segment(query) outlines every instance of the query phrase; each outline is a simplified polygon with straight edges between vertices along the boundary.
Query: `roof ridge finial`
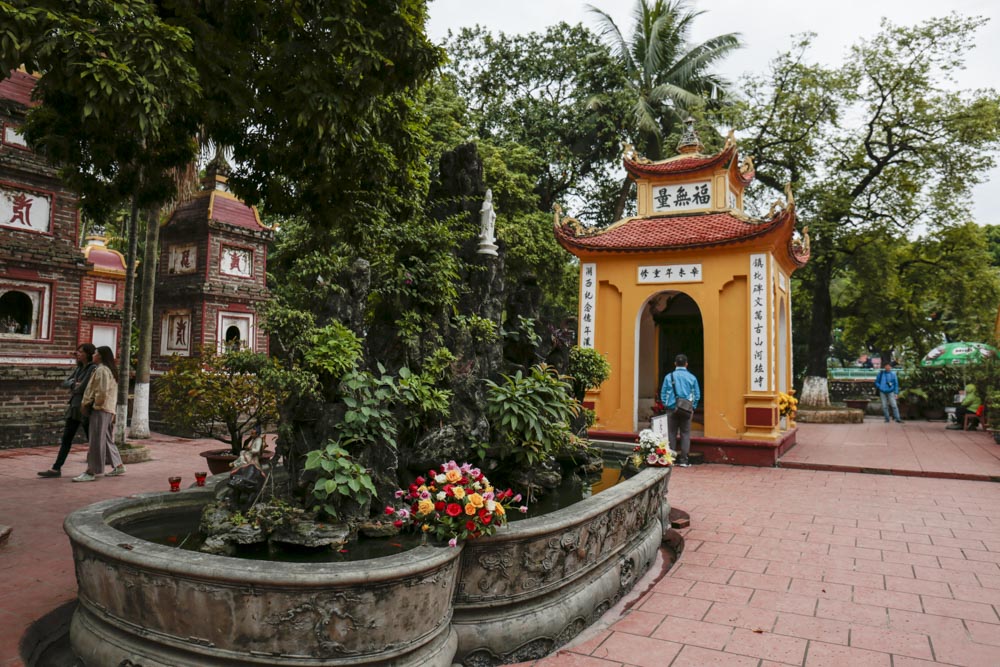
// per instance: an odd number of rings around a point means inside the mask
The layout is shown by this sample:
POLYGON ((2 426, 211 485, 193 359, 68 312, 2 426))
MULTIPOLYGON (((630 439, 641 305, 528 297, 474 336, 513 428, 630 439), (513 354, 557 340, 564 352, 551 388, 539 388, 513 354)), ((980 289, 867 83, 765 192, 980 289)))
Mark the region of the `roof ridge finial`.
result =
POLYGON ((228 191, 227 181, 231 171, 231 167, 225 156, 225 152, 223 148, 216 144, 214 157, 207 163, 205 170, 205 176, 202 181, 205 190, 221 190, 228 191))
POLYGON ((690 116, 684 120, 686 127, 676 147, 678 153, 683 154, 700 153, 705 149, 697 134, 694 128, 695 119, 690 116))

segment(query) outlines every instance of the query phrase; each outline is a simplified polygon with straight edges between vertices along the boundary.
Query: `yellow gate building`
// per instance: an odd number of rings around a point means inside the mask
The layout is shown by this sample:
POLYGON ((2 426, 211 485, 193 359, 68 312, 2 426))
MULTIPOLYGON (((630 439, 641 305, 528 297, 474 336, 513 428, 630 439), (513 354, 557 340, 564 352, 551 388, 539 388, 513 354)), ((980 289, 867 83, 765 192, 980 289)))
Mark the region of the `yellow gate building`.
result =
POLYGON ((602 352, 611 364, 612 376, 599 388, 589 392, 585 401, 598 415, 592 437, 629 440, 645 424, 665 374, 672 370, 675 354, 684 353, 702 388, 703 398, 693 424, 692 451, 701 451, 708 461, 772 465, 782 451, 794 444, 795 426, 778 417, 778 392, 788 392, 792 385, 791 312, 790 276, 809 258, 808 235, 795 232, 796 216, 790 189, 786 189, 786 200, 776 202, 763 220, 751 218, 743 210, 744 190, 755 174, 749 157, 740 161, 732 132, 720 153, 705 156, 690 119, 677 156, 658 162, 647 161, 626 146, 624 166, 637 186, 637 214, 599 230, 588 230, 556 209, 555 232, 559 243, 581 260, 578 344, 602 352))

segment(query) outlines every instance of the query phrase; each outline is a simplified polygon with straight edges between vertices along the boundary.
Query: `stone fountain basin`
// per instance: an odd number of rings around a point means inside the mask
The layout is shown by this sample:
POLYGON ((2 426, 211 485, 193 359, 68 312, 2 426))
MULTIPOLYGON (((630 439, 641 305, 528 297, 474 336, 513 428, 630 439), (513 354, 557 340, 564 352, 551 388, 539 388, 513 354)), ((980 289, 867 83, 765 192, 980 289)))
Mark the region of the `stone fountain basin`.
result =
POLYGON ((211 488, 139 495, 103 501, 70 514, 64 524, 73 548, 79 592, 70 634, 73 651, 89 667, 133 664, 148 667, 232 667, 236 665, 324 666, 381 664, 449 667, 455 660, 474 667, 507 663, 545 655, 580 632, 626 593, 652 563, 670 520, 666 494, 670 468, 650 468, 617 486, 548 515, 511 523, 493 536, 470 541, 460 548, 424 546, 390 556, 349 563, 295 563, 245 560, 181 550, 134 538, 113 527, 128 521, 197 510, 215 497, 211 488))
POLYGON ((453 594, 461 550, 424 545, 400 554, 352 563, 293 563, 244 560, 171 548, 135 538, 113 528, 116 523, 168 513, 196 510, 214 498, 212 489, 193 489, 178 493, 156 493, 103 501, 70 514, 64 525, 74 550, 79 604, 70 628, 73 651, 89 667, 114 667, 127 660, 144 667, 196 667, 244 665, 351 665, 355 664, 450 665, 456 638, 450 627, 453 594))

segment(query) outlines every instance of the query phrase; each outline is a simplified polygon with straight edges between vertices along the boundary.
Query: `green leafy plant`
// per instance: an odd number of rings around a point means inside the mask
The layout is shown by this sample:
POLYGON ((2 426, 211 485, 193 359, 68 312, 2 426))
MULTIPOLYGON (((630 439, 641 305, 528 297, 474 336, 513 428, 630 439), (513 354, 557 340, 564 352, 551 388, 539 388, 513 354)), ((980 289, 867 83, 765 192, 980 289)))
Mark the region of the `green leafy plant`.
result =
POLYGON ((595 349, 575 346, 570 349, 568 373, 572 380, 574 395, 577 400, 582 400, 587 390, 597 388, 610 377, 611 367, 606 357, 595 349))
POLYGON ((370 373, 354 369, 345 374, 340 385, 340 392, 347 409, 340 427, 340 442, 346 446, 356 442, 362 447, 375 444, 384 444, 394 449, 396 447, 397 425, 391 411, 391 405, 398 397, 398 390, 394 378, 384 374, 385 368, 379 364, 378 368, 382 375, 377 377, 370 373))
POLYGON ((404 419, 411 428, 415 428, 426 421, 435 417, 444 418, 448 417, 452 391, 435 386, 435 379, 429 372, 421 373, 414 373, 408 367, 404 367, 399 370, 397 394, 400 401, 407 409, 404 419))
POLYGON ((493 321, 474 314, 467 315, 458 315, 454 317, 455 324, 460 328, 468 332, 474 343, 482 345, 488 345, 497 342, 500 338, 499 328, 493 321))
POLYGON ((570 428, 570 423, 580 410, 579 402, 572 396, 572 389, 567 377, 559 375, 553 367, 543 364, 532 367, 526 377, 520 370, 513 376, 504 376, 500 384, 487 380, 487 415, 501 442, 502 458, 512 458, 517 465, 534 464, 556 453, 560 448, 574 446, 576 442, 570 428))
POLYGON ((190 431, 201 437, 210 437, 229 444, 233 454, 238 454, 247 433, 256 424, 272 424, 277 422, 279 393, 277 389, 280 370, 276 362, 265 355, 246 350, 230 351, 218 355, 212 348, 204 348, 199 357, 176 357, 169 369, 156 383, 157 398, 166 419, 174 425, 190 431))
POLYGON ((338 516, 338 508, 346 498, 364 506, 377 493, 368 470, 356 461, 343 445, 350 444, 350 440, 330 440, 323 448, 309 452, 306 459, 305 470, 315 472, 316 476, 312 491, 313 495, 319 502, 323 512, 332 517, 338 516))
POLYGON ((341 377, 349 370, 355 366, 362 353, 362 342, 349 328, 337 321, 332 321, 329 325, 312 331, 309 336, 311 344, 304 353, 304 362, 308 368, 327 374, 335 378, 341 377))

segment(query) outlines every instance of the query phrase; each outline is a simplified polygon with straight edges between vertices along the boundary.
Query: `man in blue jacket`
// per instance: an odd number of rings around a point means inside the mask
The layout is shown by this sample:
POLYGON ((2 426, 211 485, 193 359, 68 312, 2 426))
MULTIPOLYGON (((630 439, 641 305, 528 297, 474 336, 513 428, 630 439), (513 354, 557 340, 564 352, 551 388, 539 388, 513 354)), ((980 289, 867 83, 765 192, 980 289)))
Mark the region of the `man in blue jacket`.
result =
POLYGON ((668 409, 668 437, 671 449, 676 449, 676 441, 679 430, 681 438, 680 457, 677 464, 681 467, 689 467, 690 434, 693 411, 698 405, 700 398, 700 390, 697 378, 687 370, 688 360, 685 354, 678 354, 675 358, 675 370, 665 376, 661 389, 660 396, 661 403, 668 409))
POLYGON ((886 423, 890 422, 890 407, 891 405, 892 416, 897 423, 902 423, 897 404, 897 399, 899 388, 898 378, 892 367, 892 363, 886 362, 878 374, 875 381, 875 386, 879 392, 885 421, 886 423))

